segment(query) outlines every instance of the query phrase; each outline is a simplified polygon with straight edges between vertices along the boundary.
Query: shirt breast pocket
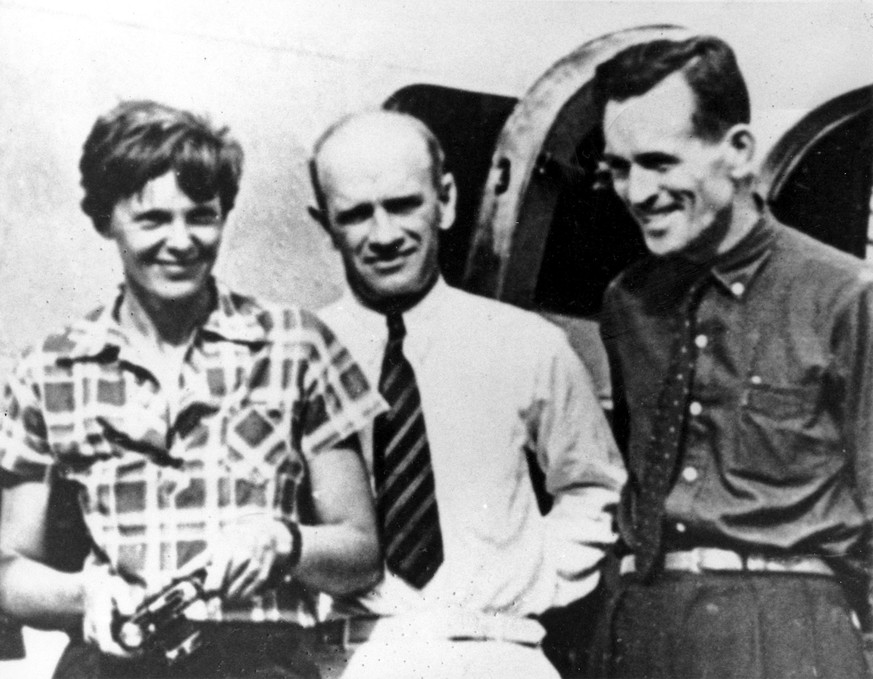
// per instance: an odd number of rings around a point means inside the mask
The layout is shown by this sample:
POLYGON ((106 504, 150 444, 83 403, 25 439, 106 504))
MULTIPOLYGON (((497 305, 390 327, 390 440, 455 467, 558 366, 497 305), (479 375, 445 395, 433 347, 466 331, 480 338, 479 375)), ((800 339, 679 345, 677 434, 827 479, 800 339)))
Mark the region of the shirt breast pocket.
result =
POLYGON ((79 495, 86 517, 100 516, 106 519, 119 515, 144 511, 147 504, 147 484, 145 479, 146 457, 138 452, 125 450, 108 441, 102 439, 76 445, 58 453, 58 469, 61 477, 78 485, 85 491, 79 495))
POLYGON ((816 385, 804 386, 777 386, 762 384, 750 384, 744 392, 741 406, 737 472, 754 480, 792 484, 820 475, 823 467, 832 468, 839 466, 840 461, 830 454, 836 441, 837 431, 829 413, 820 406, 821 391, 816 385))

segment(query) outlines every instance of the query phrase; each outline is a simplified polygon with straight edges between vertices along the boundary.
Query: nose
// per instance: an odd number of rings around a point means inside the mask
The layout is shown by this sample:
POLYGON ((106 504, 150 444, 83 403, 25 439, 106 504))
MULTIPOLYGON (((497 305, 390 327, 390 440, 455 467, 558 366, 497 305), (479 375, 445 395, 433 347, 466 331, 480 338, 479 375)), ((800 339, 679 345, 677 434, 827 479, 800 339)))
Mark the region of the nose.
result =
POLYGON ((657 200, 657 196, 659 191, 659 182, 657 172, 634 165, 630 168, 626 188, 628 202, 632 205, 639 206, 650 204, 657 200))
POLYGON ((175 218, 168 225, 168 231, 166 239, 166 244, 169 249, 176 251, 184 252, 193 248, 194 244, 191 232, 187 223, 183 218, 175 218))
POLYGON ((403 238, 400 230, 394 223, 387 211, 381 206, 377 206, 374 211, 369 236, 370 245, 381 246, 388 246, 396 243, 403 238))

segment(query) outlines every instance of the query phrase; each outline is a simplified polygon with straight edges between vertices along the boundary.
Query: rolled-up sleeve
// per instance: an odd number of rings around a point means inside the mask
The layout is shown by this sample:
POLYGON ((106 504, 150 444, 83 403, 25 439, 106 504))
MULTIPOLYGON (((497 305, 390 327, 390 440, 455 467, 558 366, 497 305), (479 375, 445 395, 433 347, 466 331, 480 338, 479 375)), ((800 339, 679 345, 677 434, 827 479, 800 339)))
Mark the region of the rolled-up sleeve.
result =
MULTIPOLYGON (((869 529, 873 523, 873 270, 863 272, 860 282, 861 290, 852 293, 840 308, 834 335, 833 357, 845 394, 845 409, 842 414, 843 430, 847 448, 853 459, 858 495, 864 515, 868 524, 866 551, 866 573, 868 581, 873 573, 873 530, 869 529)), ((873 616, 869 615, 873 607, 873 588, 868 587, 866 619, 868 630, 873 629, 873 616)))
POLYGON ((622 460, 601 407, 595 395, 592 379, 579 359, 562 336, 551 353, 545 355, 537 391, 541 403, 534 429, 537 459, 545 475, 547 492, 553 497, 553 506, 546 517, 548 550, 557 572, 557 588, 555 605, 564 605, 589 593, 598 583, 600 565, 606 548, 616 540, 613 519, 621 488, 626 477, 622 460))
POLYGON ((363 372, 346 349, 326 326, 314 316, 306 316, 310 331, 316 338, 312 343, 316 349, 305 372, 307 383, 304 388, 304 404, 302 409, 301 440, 304 455, 313 455, 336 444, 369 425, 375 417, 386 409, 385 402, 368 382, 363 372))

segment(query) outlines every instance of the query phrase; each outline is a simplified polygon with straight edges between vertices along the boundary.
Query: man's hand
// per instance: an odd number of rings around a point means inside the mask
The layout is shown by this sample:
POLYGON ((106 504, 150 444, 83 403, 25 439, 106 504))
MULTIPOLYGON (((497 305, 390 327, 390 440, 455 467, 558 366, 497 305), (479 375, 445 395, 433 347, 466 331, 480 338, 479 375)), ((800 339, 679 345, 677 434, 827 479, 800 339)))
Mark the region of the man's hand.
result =
POLYGON ((271 517, 259 515, 241 519, 234 524, 225 528, 219 540, 203 555, 207 561, 207 574, 204 584, 205 592, 219 592, 224 602, 237 603, 246 602, 267 584, 274 567, 284 567, 292 551, 293 539, 287 527, 280 521, 271 517))
POLYGON ((112 573, 107 565, 86 562, 82 572, 83 626, 83 636, 85 641, 97 645, 102 653, 120 657, 132 657, 136 654, 123 649, 113 637, 113 623, 116 616, 128 617, 133 614, 144 597, 144 589, 127 583, 124 579, 112 573))

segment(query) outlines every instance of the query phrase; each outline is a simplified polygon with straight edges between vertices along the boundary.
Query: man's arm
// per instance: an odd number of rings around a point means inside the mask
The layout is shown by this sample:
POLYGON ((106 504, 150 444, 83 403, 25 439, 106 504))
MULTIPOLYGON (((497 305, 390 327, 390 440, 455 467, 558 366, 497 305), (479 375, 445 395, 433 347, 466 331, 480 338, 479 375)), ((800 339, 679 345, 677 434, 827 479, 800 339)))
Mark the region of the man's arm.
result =
MULTIPOLYGON (((844 385, 845 407, 842 415, 843 435, 854 461, 856 485, 862 509, 869 524, 873 524, 873 340, 873 273, 868 271, 861 275, 868 278, 860 293, 854 296, 851 304, 845 306, 840 314, 836 331, 832 334, 837 341, 834 357, 844 385)), ((857 593, 859 600, 851 602, 863 617, 867 633, 873 630, 873 593, 861 591, 857 593), (868 601, 862 601, 865 594, 868 601)), ((873 553, 873 531, 867 531, 871 536, 867 549, 868 559, 873 553)), ((850 584, 850 589, 859 590, 869 587, 867 583, 850 584)), ((867 577, 873 576, 873 563, 867 563, 867 577)))
POLYGON ((598 570, 607 546, 614 542, 613 515, 625 474, 620 455, 601 407, 596 397, 590 375, 567 343, 561 340, 541 373, 539 389, 542 403, 534 432, 538 461, 545 474, 547 491, 553 496, 553 505, 547 516, 549 548, 558 575, 556 605, 564 605, 587 594, 596 586, 599 576, 598 570))

